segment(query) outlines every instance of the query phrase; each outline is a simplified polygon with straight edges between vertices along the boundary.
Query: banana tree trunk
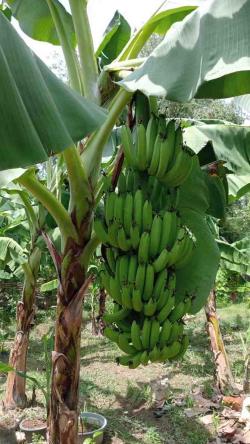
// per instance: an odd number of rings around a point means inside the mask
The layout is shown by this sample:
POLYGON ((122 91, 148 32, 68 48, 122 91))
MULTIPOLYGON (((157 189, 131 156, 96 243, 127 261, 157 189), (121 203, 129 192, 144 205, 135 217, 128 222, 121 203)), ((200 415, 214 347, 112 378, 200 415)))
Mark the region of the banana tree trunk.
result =
MULTIPOLYGON (((10 354, 9 363, 16 371, 26 372, 26 365, 29 342, 29 335, 33 322, 35 311, 35 294, 37 277, 40 263, 41 253, 40 248, 34 247, 26 264, 23 265, 25 274, 25 278, 22 296, 22 301, 18 301, 16 317, 17 321, 17 329, 13 346, 10 354)), ((22 408, 26 406, 27 399, 25 391, 26 387, 26 379, 20 376, 15 372, 10 372, 8 375, 5 396, 4 405, 6 409, 13 409, 17 407, 22 408)))
POLYGON ((216 381, 218 390, 223 394, 229 391, 233 391, 233 378, 227 354, 225 348, 220 328, 219 321, 216 310, 216 293, 214 289, 210 293, 208 301, 205 307, 205 311, 207 322, 207 329, 211 344, 211 348, 213 353, 216 375, 216 381))
POLYGON ((86 279, 86 274, 85 267, 80 264, 80 259, 83 249, 72 241, 66 248, 61 262, 60 283, 57 295, 57 314, 55 334, 55 350, 52 354, 52 371, 51 398, 48 422, 49 424, 49 444, 77 444, 78 418, 79 377, 80 363, 80 341, 82 317, 82 306, 83 298, 91 279, 86 279))

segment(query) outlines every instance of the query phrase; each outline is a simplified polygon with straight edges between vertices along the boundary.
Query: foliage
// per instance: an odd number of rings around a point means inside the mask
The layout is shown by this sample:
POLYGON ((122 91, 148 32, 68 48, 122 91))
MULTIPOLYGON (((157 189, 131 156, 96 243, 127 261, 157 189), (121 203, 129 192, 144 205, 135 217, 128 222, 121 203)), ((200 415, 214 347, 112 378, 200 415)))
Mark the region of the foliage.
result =
POLYGON ((175 25, 162 42, 154 51, 140 69, 130 75, 122 83, 128 90, 133 91, 140 90, 148 95, 166 96, 170 100, 186 102, 194 97, 203 98, 224 98, 249 93, 249 64, 248 26, 250 10, 250 4, 244 0, 240 0, 236 3, 230 4, 226 1, 219 1, 214 0, 201 6, 180 23, 175 25), (235 53, 239 58, 239 48, 241 48, 240 58, 235 64, 235 53), (224 58, 220 57, 227 46, 227 53, 224 58), (240 26, 241 34, 234 31, 240 26), (230 47, 228 50, 228 41, 230 41, 230 47), (232 16, 234 21, 232 27, 232 16), (213 57, 210 56, 213 50, 213 57))

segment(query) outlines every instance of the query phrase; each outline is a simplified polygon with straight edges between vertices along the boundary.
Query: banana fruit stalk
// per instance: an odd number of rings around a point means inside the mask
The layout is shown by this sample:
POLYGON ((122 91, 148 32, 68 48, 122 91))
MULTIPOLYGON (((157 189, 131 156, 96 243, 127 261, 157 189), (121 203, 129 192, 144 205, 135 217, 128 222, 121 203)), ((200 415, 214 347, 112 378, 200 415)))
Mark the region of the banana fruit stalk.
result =
POLYGON ((189 229, 183 225, 178 211, 179 193, 179 186, 185 182, 192 170, 195 157, 183 143, 182 129, 172 119, 166 124, 164 120, 152 116, 146 128, 139 122, 132 132, 128 127, 123 126, 120 133, 125 159, 125 166, 119 177, 116 189, 106 191, 103 200, 103 207, 99 206, 94 222, 94 229, 97 236, 103 244, 103 261, 100 272, 101 281, 114 303, 113 313, 107 313, 102 317, 105 323, 104 336, 115 343, 124 354, 117 358, 117 363, 133 369, 151 362, 163 362, 167 360, 179 359, 184 355, 189 343, 184 330, 183 316, 191 310, 192 296, 186 295, 184 301, 176 297, 176 270, 186 266, 193 257, 195 246, 195 238, 189 229))

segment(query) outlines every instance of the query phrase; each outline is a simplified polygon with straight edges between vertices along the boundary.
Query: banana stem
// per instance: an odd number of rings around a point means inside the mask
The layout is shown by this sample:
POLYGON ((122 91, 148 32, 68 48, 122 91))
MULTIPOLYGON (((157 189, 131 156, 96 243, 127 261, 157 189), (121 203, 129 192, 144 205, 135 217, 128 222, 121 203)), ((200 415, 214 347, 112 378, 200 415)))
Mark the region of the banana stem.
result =
POLYGON ((120 114, 126 105, 130 100, 133 94, 121 88, 113 100, 110 106, 108 116, 105 122, 99 130, 90 138, 85 150, 83 151, 82 155, 83 163, 87 172, 90 178, 91 175, 92 184, 95 185, 99 171, 102 155, 103 150, 105 145, 120 114))
POLYGON ((61 203, 57 200, 53 193, 48 190, 47 187, 40 183, 36 177, 33 171, 28 171, 16 180, 16 181, 28 190, 48 211, 56 221, 60 230, 62 237, 62 245, 65 245, 67 239, 72 237, 76 242, 78 237, 76 230, 70 217, 68 213, 61 203))

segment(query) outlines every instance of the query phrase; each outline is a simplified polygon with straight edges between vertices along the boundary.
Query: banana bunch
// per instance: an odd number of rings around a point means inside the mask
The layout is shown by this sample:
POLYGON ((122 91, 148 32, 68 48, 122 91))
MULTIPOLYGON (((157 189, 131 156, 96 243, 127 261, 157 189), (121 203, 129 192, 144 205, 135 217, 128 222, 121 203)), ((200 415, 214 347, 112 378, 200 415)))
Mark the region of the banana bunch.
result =
POLYGON ((103 318, 106 324, 104 335, 117 344, 124 355, 117 358, 118 363, 133 368, 153 362, 161 362, 182 357, 188 346, 188 338, 184 331, 183 316, 191 310, 192 299, 188 294, 181 302, 176 297, 176 271, 186 265, 192 257, 195 246, 195 238, 189 229, 183 225, 178 210, 179 190, 178 186, 185 181, 192 168, 193 158, 188 150, 183 147, 181 128, 176 128, 173 120, 167 124, 152 117, 146 130, 143 125, 138 124, 133 133, 124 126, 121 130, 121 138, 125 154, 125 167, 119 178, 116 189, 107 191, 104 197, 103 209, 94 220, 94 228, 97 236, 103 244, 102 249, 103 261, 100 274, 103 285, 113 301, 113 312, 105 314, 103 318), (186 159, 180 163, 180 157, 186 159))
POLYGON ((194 156, 190 149, 184 145, 183 140, 182 129, 179 125, 176 129, 175 120, 170 120, 166 126, 165 121, 159 122, 154 115, 150 119, 146 129, 143 124, 138 124, 135 129, 134 137, 129 128, 125 126, 122 127, 121 134, 121 142, 125 153, 126 163, 134 169, 142 172, 146 172, 151 176, 155 176, 161 182, 169 187, 177 187, 185 182, 192 170, 194 162, 194 156))

